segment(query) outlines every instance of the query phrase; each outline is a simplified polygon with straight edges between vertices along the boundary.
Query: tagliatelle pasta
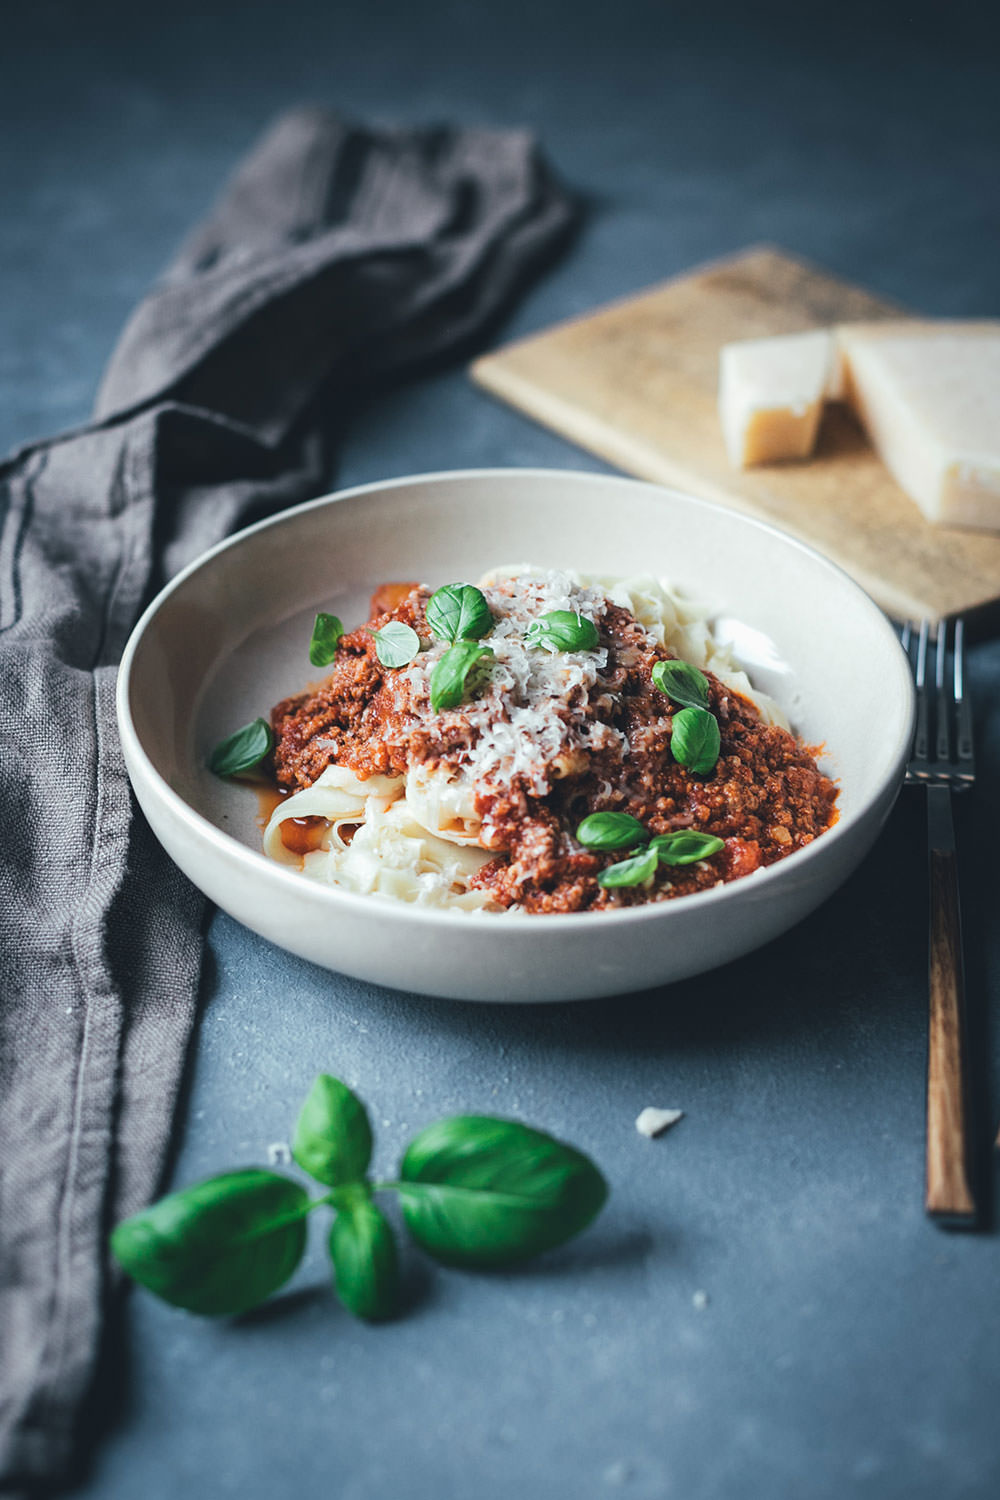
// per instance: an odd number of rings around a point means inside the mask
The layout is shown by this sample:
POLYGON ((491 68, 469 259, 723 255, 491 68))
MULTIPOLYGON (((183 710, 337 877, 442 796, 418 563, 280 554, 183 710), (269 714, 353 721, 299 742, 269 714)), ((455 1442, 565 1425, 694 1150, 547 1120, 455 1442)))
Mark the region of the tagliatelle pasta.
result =
POLYGON ((450 707, 435 708, 435 695, 458 641, 436 638, 428 617, 445 633, 464 616, 452 598, 444 612, 428 588, 400 586, 399 602, 339 642, 331 676, 322 687, 279 704, 274 712, 276 775, 287 793, 264 830, 264 853, 314 879, 356 892, 464 910, 570 911, 668 898, 750 872, 810 841, 832 818, 835 790, 791 734, 777 704, 757 692, 712 632, 707 610, 652 577, 608 578, 520 566, 494 569, 468 591, 483 650, 464 652, 473 664, 450 707), (621 859, 580 843, 574 833, 584 815, 625 809, 640 833, 641 855, 634 871, 621 859), (696 700, 671 699, 650 680, 653 666, 676 658, 690 664, 696 700), (378 633, 397 619, 410 628, 413 659, 388 670, 378 659, 378 633), (318 845, 301 855, 285 844, 289 821, 318 820, 318 845), (713 858, 675 858, 684 831, 701 839, 713 858), (759 786, 743 774, 755 757, 759 786), (686 744, 689 765, 711 767, 698 775, 683 765, 686 744))
MULTIPOLYGON (((376 892, 410 902, 481 909, 490 903, 486 894, 468 889, 469 878, 490 858, 487 852, 432 833, 416 815, 403 777, 376 776, 363 783, 346 768, 330 765, 312 786, 285 800, 270 817, 263 839, 264 854, 280 863, 299 865, 307 876, 365 894, 376 892), (323 847, 303 855, 292 854, 281 840, 282 825, 290 819, 320 817, 329 824, 323 847), (353 836, 346 841, 340 830, 349 827, 353 836)), ((422 812, 427 806, 417 801, 422 812)))

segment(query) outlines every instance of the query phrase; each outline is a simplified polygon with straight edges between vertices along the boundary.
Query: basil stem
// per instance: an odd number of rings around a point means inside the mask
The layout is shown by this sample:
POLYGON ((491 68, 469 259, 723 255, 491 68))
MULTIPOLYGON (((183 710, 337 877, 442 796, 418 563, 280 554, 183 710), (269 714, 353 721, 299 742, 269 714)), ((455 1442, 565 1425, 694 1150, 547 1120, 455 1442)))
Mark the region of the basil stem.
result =
POLYGON ((525 637, 526 645, 533 647, 543 647, 553 652, 562 651, 571 652, 595 649, 599 643, 599 632, 592 621, 573 611, 558 610, 549 612, 531 621, 525 637))
POLYGON ((479 640, 491 631, 494 621, 485 597, 479 589, 469 584, 455 583, 438 588, 428 601, 425 613, 428 625, 437 638, 453 643, 464 640, 479 640))
POLYGON ((219 743, 212 752, 208 762, 209 769, 215 774, 223 778, 238 776, 256 767, 273 749, 274 737, 270 726, 264 718, 258 718, 219 743))
POLYGON ((651 676, 654 685, 668 696, 672 702, 682 708, 686 707, 707 709, 709 704, 709 685, 707 677, 695 667, 681 659, 656 661, 651 676))
POLYGON ((651 846, 640 854, 607 867, 598 875, 598 884, 604 888, 632 887, 643 884, 652 879, 658 868, 659 858, 655 849, 651 846))
POLYGON ((661 863, 674 866, 688 865, 713 856, 724 848, 724 841, 718 837, 693 830, 675 830, 668 833, 656 836, 651 840, 650 848, 656 851, 661 863))
POLYGON ((649 838, 648 832, 636 818, 630 814, 613 811, 603 811, 591 814, 584 818, 576 830, 577 841, 585 847, 600 850, 613 850, 647 842, 649 838))
POLYGON ((263 1170, 250 1169, 221 1175, 169 1196, 117 1226, 111 1237, 111 1249, 126 1273, 167 1302, 211 1317, 238 1314, 261 1302, 289 1278, 302 1257, 306 1240, 305 1216, 311 1203, 303 1187, 289 1179, 263 1170))
POLYGON ((457 706, 462 700, 465 693, 466 682, 472 669, 482 660, 493 655, 491 648, 474 641, 463 640, 455 643, 436 663, 430 676, 430 694, 432 711, 436 712, 457 706))
POLYGON ((401 1165, 398 1192, 407 1229, 428 1253, 446 1263, 468 1266, 492 1266, 508 1264, 555 1247, 582 1230, 597 1215, 607 1196, 607 1185, 597 1168, 581 1153, 546 1134, 513 1121, 476 1116, 456 1116, 429 1126, 410 1143, 401 1165))
POLYGON ((336 1293, 340 1301, 354 1316, 371 1321, 382 1320, 392 1316, 397 1307, 399 1278, 398 1257, 395 1235, 389 1222, 373 1202, 366 1201, 339 1212, 331 1228, 329 1250, 333 1266, 336 1293))
POLYGON ((721 741, 718 724, 714 716, 705 709, 688 707, 673 716, 670 746, 674 759, 684 767, 697 774, 706 774, 712 771, 719 757, 721 741))
POLYGON ((334 660, 338 644, 344 633, 344 628, 338 616, 321 612, 316 615, 309 647, 309 660, 313 666, 322 667, 330 664, 334 660))
POLYGON ((416 631, 407 624, 397 621, 390 621, 374 634, 376 655, 380 663, 387 668, 397 668, 407 665, 416 658, 420 650, 420 640, 416 631))
POLYGON ((316 1079, 299 1113, 292 1142, 292 1154, 297 1163, 314 1178, 328 1185, 337 1186, 362 1180, 368 1168, 372 1151, 372 1133, 367 1111, 355 1094, 342 1081, 322 1073, 316 1079))

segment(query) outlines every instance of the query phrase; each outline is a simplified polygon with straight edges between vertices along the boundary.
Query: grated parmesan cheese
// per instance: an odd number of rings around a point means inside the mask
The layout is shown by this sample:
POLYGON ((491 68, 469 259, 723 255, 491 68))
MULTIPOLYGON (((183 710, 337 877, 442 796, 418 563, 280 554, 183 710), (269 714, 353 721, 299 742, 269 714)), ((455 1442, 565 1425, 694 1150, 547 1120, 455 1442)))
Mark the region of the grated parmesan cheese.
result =
MULTIPOLYGON (((555 781, 571 767, 574 752, 616 746, 624 754, 626 740, 619 730, 584 717, 593 689, 603 694, 607 688, 601 674, 608 664, 607 648, 565 653, 525 643, 532 621, 552 611, 567 610, 597 625, 608 609, 605 591, 581 584, 566 573, 553 570, 505 578, 482 588, 496 623, 487 639, 494 656, 480 664, 482 683, 473 700, 439 717, 468 726, 472 742, 464 755, 463 774, 475 782, 503 786, 518 776, 535 795, 546 796, 555 781)), ((440 718, 430 711, 430 675, 449 645, 437 641, 428 652, 421 653, 405 674, 413 695, 409 706, 427 720, 440 718)))

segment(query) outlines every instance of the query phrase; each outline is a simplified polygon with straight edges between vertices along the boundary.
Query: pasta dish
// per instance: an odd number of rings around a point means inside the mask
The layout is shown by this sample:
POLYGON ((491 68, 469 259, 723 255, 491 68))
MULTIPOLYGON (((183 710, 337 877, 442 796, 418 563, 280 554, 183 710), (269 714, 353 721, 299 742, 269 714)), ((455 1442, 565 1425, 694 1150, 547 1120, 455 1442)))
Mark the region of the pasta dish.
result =
POLYGON ((318 615, 310 660, 330 667, 326 679, 280 702, 272 711, 267 753, 281 797, 264 830, 264 853, 336 888, 445 908, 561 914, 671 899, 751 874, 807 846, 835 821, 836 786, 817 766, 814 753, 794 736, 777 705, 757 691, 712 634, 706 610, 653 578, 616 579, 523 567, 494 569, 475 585, 386 584, 374 593, 368 623, 347 633, 333 616, 318 615))

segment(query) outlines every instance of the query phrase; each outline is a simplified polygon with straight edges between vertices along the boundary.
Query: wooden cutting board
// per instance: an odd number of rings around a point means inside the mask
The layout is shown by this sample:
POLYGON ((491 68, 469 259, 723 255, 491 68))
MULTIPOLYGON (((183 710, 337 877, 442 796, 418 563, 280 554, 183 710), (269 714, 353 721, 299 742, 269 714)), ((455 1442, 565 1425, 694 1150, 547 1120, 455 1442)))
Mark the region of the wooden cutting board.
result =
POLYGON ((727 460, 717 413, 716 398, 719 346, 736 339, 795 331, 842 321, 900 316, 901 309, 771 247, 756 247, 482 357, 471 368, 476 382, 541 422, 630 473, 692 492, 771 522, 814 546, 849 572, 890 614, 936 619, 1000 601, 1000 535, 931 526, 886 471, 850 414, 839 405, 826 409, 815 458, 738 471, 727 460))

